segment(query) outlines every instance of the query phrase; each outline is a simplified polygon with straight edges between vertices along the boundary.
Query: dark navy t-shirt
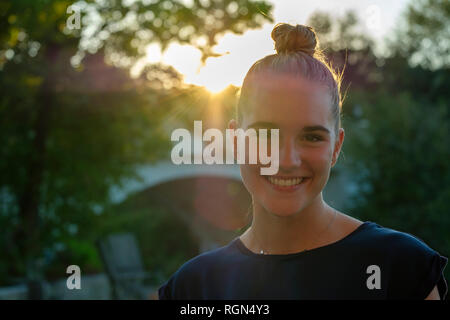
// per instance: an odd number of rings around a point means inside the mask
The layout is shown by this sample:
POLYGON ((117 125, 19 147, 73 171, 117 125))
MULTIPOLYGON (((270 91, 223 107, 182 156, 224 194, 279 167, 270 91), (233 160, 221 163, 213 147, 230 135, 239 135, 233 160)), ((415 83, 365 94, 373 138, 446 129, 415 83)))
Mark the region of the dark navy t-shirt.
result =
POLYGON ((441 300, 447 295, 447 284, 443 274, 448 259, 427 246, 424 242, 410 234, 383 227, 367 220, 351 233, 339 241, 307 251, 282 255, 263 255, 254 253, 244 246, 238 237, 225 246, 202 254, 184 263, 159 290, 159 300, 174 299, 178 300, 191 299, 347 299, 425 299, 437 284, 441 300))

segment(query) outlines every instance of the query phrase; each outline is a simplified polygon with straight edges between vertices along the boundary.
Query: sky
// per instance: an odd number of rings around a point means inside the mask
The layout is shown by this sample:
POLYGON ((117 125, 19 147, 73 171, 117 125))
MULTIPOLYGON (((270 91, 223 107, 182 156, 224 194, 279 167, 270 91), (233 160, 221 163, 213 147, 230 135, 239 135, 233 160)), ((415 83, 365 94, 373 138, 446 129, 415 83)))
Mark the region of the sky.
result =
POLYGON ((221 57, 208 59, 205 66, 200 65, 200 51, 190 46, 185 45, 173 44, 162 55, 158 45, 150 45, 147 50, 147 61, 152 62, 161 62, 172 66, 182 74, 186 83, 204 86, 212 92, 219 92, 231 84, 240 87, 247 71, 254 62, 267 55, 275 53, 273 41, 270 37, 271 31, 276 23, 283 22, 294 24, 305 24, 311 13, 318 10, 332 13, 333 17, 339 17, 349 10, 354 10, 359 17, 365 31, 380 43, 397 24, 401 13, 405 10, 409 0, 317 0, 313 1, 295 0, 267 0, 274 5, 273 11, 274 23, 267 23, 257 30, 249 30, 242 35, 226 34, 218 40, 218 45, 214 48, 215 52, 224 53, 221 57))

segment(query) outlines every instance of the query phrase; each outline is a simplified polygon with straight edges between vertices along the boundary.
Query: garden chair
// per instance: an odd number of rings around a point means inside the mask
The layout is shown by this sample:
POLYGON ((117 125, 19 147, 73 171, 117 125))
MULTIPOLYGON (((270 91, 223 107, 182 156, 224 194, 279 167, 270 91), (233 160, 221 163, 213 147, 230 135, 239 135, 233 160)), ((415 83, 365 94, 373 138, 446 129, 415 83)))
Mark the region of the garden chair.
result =
POLYGON ((136 239, 134 235, 130 233, 123 233, 119 234, 112 234, 97 241, 97 245, 108 276, 111 282, 113 289, 113 299, 149 299, 156 289, 156 288, 146 284, 151 279, 150 274, 145 271, 142 263, 140 251, 136 239))

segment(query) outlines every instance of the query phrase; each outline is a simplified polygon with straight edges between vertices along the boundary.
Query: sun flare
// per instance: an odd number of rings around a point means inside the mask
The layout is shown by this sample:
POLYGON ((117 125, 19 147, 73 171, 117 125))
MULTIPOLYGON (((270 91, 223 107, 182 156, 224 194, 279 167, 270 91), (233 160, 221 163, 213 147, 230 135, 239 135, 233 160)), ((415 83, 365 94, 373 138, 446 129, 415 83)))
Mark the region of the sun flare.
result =
POLYGON ((183 75, 185 84, 186 83, 205 87, 208 91, 214 94, 218 93, 232 85, 240 87, 247 71, 255 61, 265 56, 265 55, 274 53, 273 42, 267 38, 267 33, 270 32, 271 25, 266 25, 261 29, 247 31, 244 36, 227 33, 219 40, 217 45, 213 49, 214 52, 221 54, 221 56, 208 58, 203 66, 201 63, 201 51, 192 46, 186 45, 182 45, 175 43, 171 44, 163 54, 157 46, 149 47, 147 51, 147 62, 153 62, 157 61, 172 66, 183 75))

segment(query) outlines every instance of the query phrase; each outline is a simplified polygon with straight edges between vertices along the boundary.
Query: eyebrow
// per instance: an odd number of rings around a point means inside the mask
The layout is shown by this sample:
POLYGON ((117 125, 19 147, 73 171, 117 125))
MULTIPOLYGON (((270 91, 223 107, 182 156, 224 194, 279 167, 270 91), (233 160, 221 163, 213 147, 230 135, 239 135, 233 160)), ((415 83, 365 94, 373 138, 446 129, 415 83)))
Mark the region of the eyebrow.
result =
POLYGON ((277 128, 279 127, 275 124, 270 122, 264 122, 258 121, 260 122, 256 122, 248 126, 248 128, 277 128))
MULTIPOLYGON (((248 128, 279 128, 279 126, 274 123, 270 122, 264 122, 258 121, 260 122, 256 122, 248 126, 248 128)), ((306 132, 321 131, 326 132, 324 133, 330 134, 330 131, 326 128, 320 125, 316 125, 312 126, 307 126, 302 129, 302 131, 306 132)))
POLYGON ((303 131, 307 132, 316 131, 323 131, 327 133, 328 134, 330 134, 330 131, 326 128, 320 125, 316 125, 314 126, 307 126, 303 128, 303 131))

